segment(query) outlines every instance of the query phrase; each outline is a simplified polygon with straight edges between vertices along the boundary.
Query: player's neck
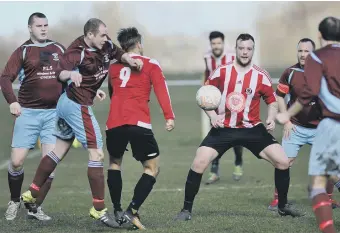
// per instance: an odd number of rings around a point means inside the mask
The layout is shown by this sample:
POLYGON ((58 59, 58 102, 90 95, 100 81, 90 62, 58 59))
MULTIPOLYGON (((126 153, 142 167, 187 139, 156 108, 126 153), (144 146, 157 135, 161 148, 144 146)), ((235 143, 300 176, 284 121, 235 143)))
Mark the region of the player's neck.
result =
POLYGON ((336 44, 340 44, 340 42, 338 41, 324 41, 324 47, 329 45, 336 44))
POLYGON ((89 47, 92 48, 93 48, 93 47, 89 39, 85 36, 84 39, 85 44, 89 47))
POLYGON ((243 66, 239 64, 236 60, 236 58, 233 62, 235 68, 238 73, 247 73, 251 68, 253 64, 251 61, 247 66, 243 66))
POLYGON ((39 41, 33 37, 30 37, 30 40, 35 44, 42 44, 46 43, 46 40, 42 41, 39 41))
POLYGON ((127 52, 129 54, 134 54, 141 55, 141 53, 136 49, 134 49, 127 52))

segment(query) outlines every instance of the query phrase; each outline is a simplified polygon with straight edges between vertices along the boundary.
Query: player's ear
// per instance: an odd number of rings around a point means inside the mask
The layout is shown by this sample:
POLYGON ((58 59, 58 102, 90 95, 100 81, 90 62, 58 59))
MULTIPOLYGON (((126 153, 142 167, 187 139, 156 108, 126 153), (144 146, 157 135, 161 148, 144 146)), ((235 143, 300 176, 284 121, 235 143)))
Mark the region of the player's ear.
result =
POLYGON ((31 34, 32 32, 32 26, 30 25, 28 25, 28 29, 31 34))

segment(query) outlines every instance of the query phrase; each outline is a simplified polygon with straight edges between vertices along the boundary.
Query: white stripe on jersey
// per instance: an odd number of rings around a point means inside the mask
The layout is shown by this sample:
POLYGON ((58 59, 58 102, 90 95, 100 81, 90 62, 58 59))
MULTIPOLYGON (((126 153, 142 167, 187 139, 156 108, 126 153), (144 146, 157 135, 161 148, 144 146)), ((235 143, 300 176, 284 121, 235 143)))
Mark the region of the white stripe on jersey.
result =
MULTIPOLYGON (((221 101, 219 106, 218 109, 218 114, 225 114, 226 102, 226 97, 228 88, 231 75, 231 72, 233 65, 229 65, 225 66, 226 71, 225 72, 225 78, 223 92, 221 97, 221 101)), ((220 67, 219 71, 221 69, 220 67)))
POLYGON ((245 102, 245 107, 243 115, 243 124, 246 128, 250 128, 254 126, 253 125, 249 123, 249 114, 251 103, 256 92, 256 88, 258 83, 258 79, 259 73, 257 70, 253 69, 253 70, 250 82, 249 88, 251 88, 252 92, 250 95, 247 95, 246 104, 245 102))
MULTIPOLYGON (((243 72, 237 74, 236 82, 234 92, 238 93, 242 93, 242 87, 245 80, 245 73, 243 72)), ((232 111, 231 114, 229 126, 232 128, 234 128, 236 127, 237 119, 238 112, 234 111, 232 111)))

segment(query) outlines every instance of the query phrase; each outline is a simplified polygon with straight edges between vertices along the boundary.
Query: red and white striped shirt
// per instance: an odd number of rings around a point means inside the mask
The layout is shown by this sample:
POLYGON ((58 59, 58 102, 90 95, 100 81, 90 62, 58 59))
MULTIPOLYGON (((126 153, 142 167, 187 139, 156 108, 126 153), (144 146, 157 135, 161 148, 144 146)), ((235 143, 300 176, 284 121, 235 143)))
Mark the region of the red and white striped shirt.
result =
POLYGON ((219 57, 218 58, 214 56, 214 54, 210 51, 204 56, 205 66, 206 66, 205 73, 205 80, 203 81, 207 81, 208 78, 212 73, 215 69, 221 65, 225 65, 235 59, 235 53, 227 53, 223 52, 223 54, 219 57))
POLYGON ((231 128, 251 128, 261 123, 260 116, 260 98, 262 97, 266 103, 268 105, 276 101, 276 96, 272 87, 271 79, 268 72, 253 64, 248 71, 242 73, 237 71, 233 62, 230 62, 217 68, 208 79, 207 84, 216 86, 221 91, 222 95, 221 102, 217 110, 217 114, 225 114, 224 126, 231 128))

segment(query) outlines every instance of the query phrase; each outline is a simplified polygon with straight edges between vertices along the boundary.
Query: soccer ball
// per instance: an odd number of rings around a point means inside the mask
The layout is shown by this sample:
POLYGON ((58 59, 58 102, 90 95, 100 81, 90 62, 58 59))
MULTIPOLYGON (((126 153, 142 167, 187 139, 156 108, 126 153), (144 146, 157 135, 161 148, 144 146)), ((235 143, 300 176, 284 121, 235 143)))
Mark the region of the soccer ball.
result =
POLYGON ((197 91, 196 96, 196 101, 199 107, 203 109, 204 110, 213 110, 217 109, 220 103, 221 99, 221 94, 220 90, 216 87, 212 85, 207 85, 203 86, 197 91))
POLYGON ((82 146, 80 142, 75 138, 72 144, 73 148, 78 148, 82 146))

